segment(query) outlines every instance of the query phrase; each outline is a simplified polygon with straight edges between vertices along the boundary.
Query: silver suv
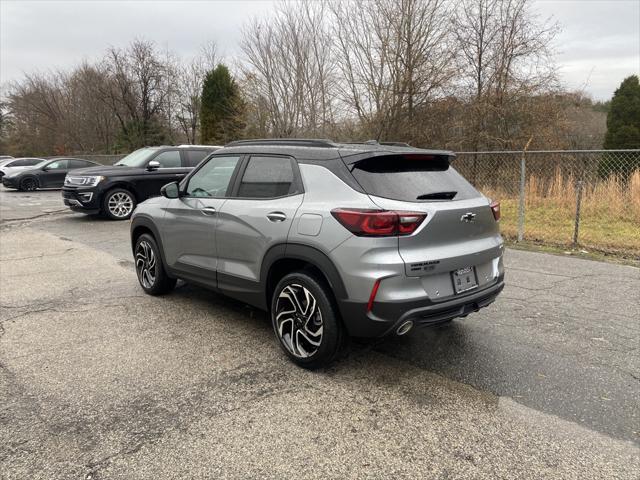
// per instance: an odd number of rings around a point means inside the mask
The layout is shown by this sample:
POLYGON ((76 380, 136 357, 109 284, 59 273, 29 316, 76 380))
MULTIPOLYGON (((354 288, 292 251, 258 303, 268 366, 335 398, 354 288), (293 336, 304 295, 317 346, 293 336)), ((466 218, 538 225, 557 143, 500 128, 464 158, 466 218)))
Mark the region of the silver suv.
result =
POLYGON ((138 279, 144 291, 153 296, 169 292, 179 279, 210 288, 270 312, 275 335, 284 351, 297 365, 314 369, 333 361, 348 336, 375 337, 406 334, 415 325, 434 325, 462 317, 492 303, 503 288, 503 241, 498 230, 499 204, 490 202, 450 166, 451 152, 417 149, 401 144, 339 144, 324 140, 237 140, 218 150, 181 181, 164 185, 162 195, 139 204, 131 222, 131 240, 138 279))

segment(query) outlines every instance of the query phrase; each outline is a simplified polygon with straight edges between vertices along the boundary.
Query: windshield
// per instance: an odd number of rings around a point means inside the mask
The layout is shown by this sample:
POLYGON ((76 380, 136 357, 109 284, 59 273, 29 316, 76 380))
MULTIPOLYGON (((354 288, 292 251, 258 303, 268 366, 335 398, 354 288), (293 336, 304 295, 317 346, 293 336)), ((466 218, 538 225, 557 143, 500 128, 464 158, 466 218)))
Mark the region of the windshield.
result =
POLYGON ((141 148, 131 153, 123 158, 114 165, 118 166, 141 167, 145 166, 150 156, 157 150, 150 148, 141 148))

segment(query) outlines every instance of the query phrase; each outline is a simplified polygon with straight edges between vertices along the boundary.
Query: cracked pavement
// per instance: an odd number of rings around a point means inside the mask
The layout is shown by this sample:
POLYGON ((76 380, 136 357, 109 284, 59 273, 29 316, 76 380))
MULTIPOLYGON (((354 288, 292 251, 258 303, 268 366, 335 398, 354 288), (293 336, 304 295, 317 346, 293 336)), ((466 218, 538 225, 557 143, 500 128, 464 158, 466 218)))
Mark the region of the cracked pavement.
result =
POLYGON ((182 284, 170 295, 158 299, 144 295, 137 284, 128 242, 128 222, 113 222, 55 211, 60 192, 31 192, 39 201, 0 189, 2 220, 0 227, 0 479, 287 478, 637 478, 640 471, 640 272, 638 268, 508 249, 506 256, 507 287, 493 306, 443 328, 418 330, 405 337, 352 345, 348 356, 329 370, 313 373, 295 367, 279 352, 265 314, 211 292, 182 284))

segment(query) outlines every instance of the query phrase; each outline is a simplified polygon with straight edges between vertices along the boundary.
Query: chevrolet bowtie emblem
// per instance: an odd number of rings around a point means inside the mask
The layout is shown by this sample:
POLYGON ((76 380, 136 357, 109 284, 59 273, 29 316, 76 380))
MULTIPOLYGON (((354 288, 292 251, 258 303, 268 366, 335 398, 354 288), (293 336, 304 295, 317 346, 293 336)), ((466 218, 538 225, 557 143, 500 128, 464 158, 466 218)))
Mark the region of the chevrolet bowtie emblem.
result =
POLYGON ((461 216, 460 221, 470 223, 475 221, 476 214, 470 212, 461 216))

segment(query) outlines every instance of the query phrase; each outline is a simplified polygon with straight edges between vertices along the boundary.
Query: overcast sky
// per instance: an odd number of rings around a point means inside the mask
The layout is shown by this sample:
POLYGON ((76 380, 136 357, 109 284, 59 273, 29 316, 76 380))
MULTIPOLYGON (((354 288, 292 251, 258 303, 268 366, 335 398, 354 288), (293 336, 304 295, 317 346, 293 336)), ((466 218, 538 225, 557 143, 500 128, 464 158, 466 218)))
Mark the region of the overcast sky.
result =
MULTIPOLYGON (((248 18, 272 14, 274 1, 187 1, 13 0, 0 0, 0 84, 20 78, 23 72, 71 67, 83 61, 99 58, 109 45, 124 46, 135 38, 146 38, 184 57, 191 57, 203 43, 214 40, 227 58, 239 55, 240 28, 248 18)), ((552 17, 562 25, 562 31, 557 40, 557 60, 563 84, 572 89, 583 89, 597 99, 608 99, 624 76, 640 73, 640 0, 536 0, 533 7, 544 18, 552 17)))

